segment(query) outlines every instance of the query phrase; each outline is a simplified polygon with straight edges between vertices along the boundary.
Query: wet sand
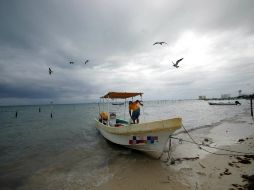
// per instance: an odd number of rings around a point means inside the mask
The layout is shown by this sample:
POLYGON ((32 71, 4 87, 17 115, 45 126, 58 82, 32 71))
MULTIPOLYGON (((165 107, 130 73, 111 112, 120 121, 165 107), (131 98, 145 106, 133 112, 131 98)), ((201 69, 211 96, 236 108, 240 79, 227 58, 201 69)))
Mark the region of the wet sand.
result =
POLYGON ((109 171, 113 174, 111 179, 96 188, 102 190, 110 189, 115 190, 119 189, 124 190, 130 189, 135 190, 150 190, 155 189, 180 190, 191 189, 195 190, 202 189, 236 189, 253 189, 254 167, 254 156, 245 153, 254 153, 254 122, 251 117, 244 115, 240 115, 232 119, 223 121, 207 127, 191 131, 190 134, 197 143, 208 145, 206 146, 200 146, 187 142, 192 140, 184 133, 180 133, 175 137, 183 139, 183 142, 173 138, 171 146, 170 159, 167 161, 167 154, 164 154, 160 161, 149 158, 137 159, 125 165, 120 160, 119 162, 109 163, 109 171), (207 146, 234 151, 239 152, 230 152, 213 148, 207 146))

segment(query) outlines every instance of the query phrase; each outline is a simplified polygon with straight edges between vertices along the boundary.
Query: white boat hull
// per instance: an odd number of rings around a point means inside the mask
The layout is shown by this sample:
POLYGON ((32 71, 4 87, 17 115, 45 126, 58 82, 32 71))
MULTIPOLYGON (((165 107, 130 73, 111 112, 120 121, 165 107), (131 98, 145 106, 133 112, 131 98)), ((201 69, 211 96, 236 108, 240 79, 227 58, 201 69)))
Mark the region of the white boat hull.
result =
POLYGON ((182 124, 181 118, 176 118, 172 119, 139 124, 135 124, 119 127, 114 127, 103 124, 97 120, 96 121, 97 124, 96 127, 105 138, 112 142, 129 148, 138 150, 146 153, 152 156, 152 157, 159 158, 163 152, 168 140, 170 135, 176 130, 180 128, 182 124))

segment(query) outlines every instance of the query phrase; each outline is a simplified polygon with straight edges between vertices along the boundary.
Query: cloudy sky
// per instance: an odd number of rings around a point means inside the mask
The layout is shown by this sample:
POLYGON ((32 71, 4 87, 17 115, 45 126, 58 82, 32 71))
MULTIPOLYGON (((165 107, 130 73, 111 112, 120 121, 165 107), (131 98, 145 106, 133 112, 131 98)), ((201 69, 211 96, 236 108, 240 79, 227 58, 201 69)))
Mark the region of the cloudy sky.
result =
POLYGON ((219 97, 223 94, 237 95, 240 89, 244 93, 254 93, 254 0, 191 0, 187 1, 181 0, 130 0, 126 1, 114 0, 0 0, 0 105, 17 104, 33 104, 48 103, 52 100, 56 103, 74 103, 95 101, 102 95, 109 91, 131 91, 144 92, 143 100, 160 99, 191 99, 203 95, 210 97, 219 97), (172 62, 184 57, 178 69, 172 66, 172 62), (157 41, 165 41, 168 45, 152 45, 157 41), (48 72, 49 66, 53 71, 51 76, 48 72), (91 60, 84 65, 86 59, 91 60), (68 64, 73 60, 75 64, 68 64))

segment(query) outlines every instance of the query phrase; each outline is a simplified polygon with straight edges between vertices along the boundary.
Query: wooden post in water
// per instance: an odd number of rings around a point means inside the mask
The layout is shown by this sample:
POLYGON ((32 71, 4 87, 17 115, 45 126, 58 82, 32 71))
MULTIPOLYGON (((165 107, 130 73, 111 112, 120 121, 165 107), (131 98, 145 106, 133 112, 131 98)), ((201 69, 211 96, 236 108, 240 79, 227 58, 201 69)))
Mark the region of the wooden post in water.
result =
POLYGON ((253 118, 253 105, 252 100, 254 95, 251 95, 250 97, 251 111, 251 115, 253 118))

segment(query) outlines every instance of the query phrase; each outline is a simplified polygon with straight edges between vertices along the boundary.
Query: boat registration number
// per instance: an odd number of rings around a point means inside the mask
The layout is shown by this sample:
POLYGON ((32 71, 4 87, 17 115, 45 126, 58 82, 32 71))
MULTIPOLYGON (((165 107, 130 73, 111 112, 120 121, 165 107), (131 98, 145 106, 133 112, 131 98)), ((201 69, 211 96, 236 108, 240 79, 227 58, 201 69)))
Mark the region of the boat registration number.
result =
POLYGON ((158 136, 131 136, 129 140, 129 144, 153 144, 159 142, 158 136))

